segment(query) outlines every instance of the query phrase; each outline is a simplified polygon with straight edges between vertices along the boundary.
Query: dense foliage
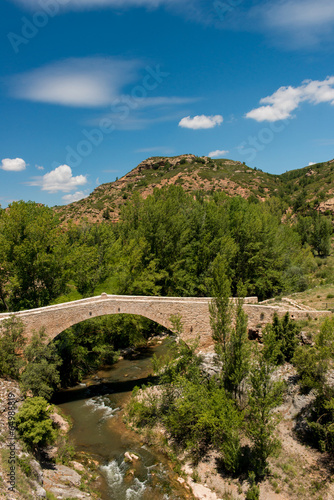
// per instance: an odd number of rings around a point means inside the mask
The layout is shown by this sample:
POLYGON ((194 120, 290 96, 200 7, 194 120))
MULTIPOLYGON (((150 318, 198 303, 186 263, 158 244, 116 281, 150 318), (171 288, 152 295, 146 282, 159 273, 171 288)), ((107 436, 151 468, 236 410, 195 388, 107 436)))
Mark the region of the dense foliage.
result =
POLYGON ((49 417, 52 412, 52 407, 43 397, 36 397, 26 399, 16 415, 15 420, 17 430, 20 436, 30 449, 36 450, 38 446, 42 446, 50 444, 54 442, 57 434, 49 417))
MULTIPOLYGON (((249 470, 258 478, 264 477, 268 469, 268 459, 277 448, 277 440, 274 434, 276 419, 273 409, 280 403, 283 390, 283 384, 273 381, 272 374, 274 367, 256 348, 251 357, 251 347, 247 335, 247 324, 240 299, 233 311, 227 300, 229 290, 227 277, 221 276, 220 288, 216 277, 216 285, 222 294, 214 300, 211 309, 213 335, 217 349, 217 374, 210 376, 203 367, 201 355, 196 354, 196 343, 187 345, 180 340, 174 346, 169 357, 159 362, 155 359, 153 365, 160 375, 160 389, 149 388, 143 393, 136 389, 128 411, 130 420, 140 426, 151 425, 162 422, 176 446, 183 448, 190 452, 193 459, 197 460, 210 449, 215 449, 220 452, 221 459, 226 470, 231 473, 238 473, 249 470), (242 445, 242 441, 247 436, 252 446, 242 445), (234 327, 230 322, 235 315, 234 327)), ((256 485, 251 483, 249 497, 258 493, 256 485)))
POLYGON ((322 451, 330 452, 332 456, 334 452, 334 389, 329 370, 333 370, 334 356, 334 319, 326 319, 319 332, 315 337, 315 342, 313 346, 299 346, 296 350, 293 361, 297 368, 301 384, 305 391, 313 390, 316 394, 316 398, 306 418, 306 431, 304 430, 305 437, 322 451))
POLYGON ((300 215, 297 222, 282 223, 283 207, 275 197, 263 203, 248 201, 240 197, 230 198, 221 193, 189 195, 179 186, 172 186, 158 190, 144 200, 136 192, 124 207, 118 225, 107 221, 99 225, 80 224, 62 227, 52 209, 32 202, 13 202, 7 210, 0 209, 0 299, 3 310, 18 310, 47 305, 53 301, 92 295, 104 291, 117 294, 203 296, 210 294, 213 267, 217 258, 223 259, 226 273, 231 282, 232 293, 236 294, 239 280, 245 285, 245 293, 266 298, 284 291, 298 291, 307 287, 309 273, 316 267, 314 255, 328 255, 331 230, 330 220, 323 216, 300 215))

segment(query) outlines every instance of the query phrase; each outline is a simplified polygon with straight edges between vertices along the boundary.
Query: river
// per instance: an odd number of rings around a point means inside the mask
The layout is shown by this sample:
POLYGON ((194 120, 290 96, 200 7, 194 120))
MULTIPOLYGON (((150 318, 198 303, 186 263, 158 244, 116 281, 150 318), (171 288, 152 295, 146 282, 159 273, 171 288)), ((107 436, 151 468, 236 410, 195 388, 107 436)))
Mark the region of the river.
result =
POLYGON ((152 381, 151 358, 153 354, 162 355, 166 350, 166 342, 140 349, 110 367, 106 368, 83 380, 81 385, 56 393, 55 402, 74 422, 69 435, 77 452, 85 452, 98 461, 101 475, 98 485, 99 493, 102 500, 168 500, 180 500, 193 498, 177 480, 177 476, 167 458, 157 450, 142 443, 138 434, 128 429, 122 421, 124 407, 129 400, 134 386, 152 381), (133 453, 140 458, 131 463, 125 460, 125 452, 133 453))

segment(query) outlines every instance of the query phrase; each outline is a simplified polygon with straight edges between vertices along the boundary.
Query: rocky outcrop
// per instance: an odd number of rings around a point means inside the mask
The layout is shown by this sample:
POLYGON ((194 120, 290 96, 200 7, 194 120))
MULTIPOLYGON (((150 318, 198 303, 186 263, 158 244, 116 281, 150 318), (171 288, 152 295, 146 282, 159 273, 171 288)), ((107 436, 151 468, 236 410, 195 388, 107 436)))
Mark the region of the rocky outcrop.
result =
POLYGON ((79 473, 69 467, 62 465, 56 465, 51 468, 44 470, 44 487, 59 499, 73 498, 80 499, 87 499, 92 498, 90 494, 84 492, 79 489, 81 482, 81 477, 79 473))

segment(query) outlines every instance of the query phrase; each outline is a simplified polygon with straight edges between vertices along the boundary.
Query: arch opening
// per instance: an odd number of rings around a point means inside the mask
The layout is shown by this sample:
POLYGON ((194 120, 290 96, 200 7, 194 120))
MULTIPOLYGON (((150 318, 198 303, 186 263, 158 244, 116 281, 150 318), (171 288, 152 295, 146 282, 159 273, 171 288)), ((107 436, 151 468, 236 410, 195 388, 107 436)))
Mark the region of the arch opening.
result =
POLYGON ((104 366, 109 366, 115 363, 122 356, 132 356, 138 348, 142 349, 152 340, 162 339, 173 332, 156 322, 138 314, 117 313, 98 316, 77 322, 54 337, 51 341, 56 347, 58 353, 62 360, 61 377, 61 383, 63 387, 74 385, 82 379, 82 377, 99 369, 104 366))

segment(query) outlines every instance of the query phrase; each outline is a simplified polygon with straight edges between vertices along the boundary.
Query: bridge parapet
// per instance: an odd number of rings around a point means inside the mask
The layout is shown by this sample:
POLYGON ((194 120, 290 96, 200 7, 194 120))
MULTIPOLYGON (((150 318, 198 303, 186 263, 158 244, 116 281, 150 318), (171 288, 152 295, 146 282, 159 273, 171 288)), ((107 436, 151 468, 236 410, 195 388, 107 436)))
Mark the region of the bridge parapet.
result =
MULTIPOLYGON (((183 340, 188 341, 200 335, 200 347, 204 348, 212 345, 209 306, 213 298, 207 297, 200 298, 188 297, 164 297, 108 295, 104 293, 99 296, 13 313, 0 314, 0 322, 11 316, 19 317, 24 324, 26 335, 29 340, 33 333, 44 327, 48 338, 50 341, 63 331, 73 325, 90 318, 111 314, 128 314, 141 315, 158 323, 167 328, 172 330, 171 316, 181 315, 183 330, 182 336, 183 340)), ((276 306, 262 305, 258 303, 257 297, 245 297, 244 302, 244 309, 248 316, 248 326, 253 328, 259 325, 263 325, 271 321, 275 311, 281 317, 288 311, 293 319, 316 318, 332 314, 328 311, 306 311, 291 307, 284 308, 276 306)))

